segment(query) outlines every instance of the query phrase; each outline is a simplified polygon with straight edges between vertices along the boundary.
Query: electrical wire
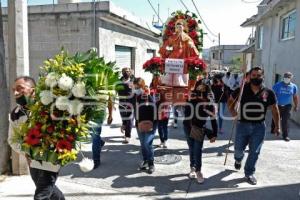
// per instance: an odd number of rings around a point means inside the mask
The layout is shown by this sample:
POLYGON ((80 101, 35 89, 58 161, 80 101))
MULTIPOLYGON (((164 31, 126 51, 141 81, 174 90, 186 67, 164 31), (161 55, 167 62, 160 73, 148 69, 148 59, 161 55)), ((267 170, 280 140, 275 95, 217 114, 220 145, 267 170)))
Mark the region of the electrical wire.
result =
POLYGON ((207 30, 212 36, 217 37, 218 37, 218 35, 212 32, 207 25, 200 14, 200 13, 194 1, 195 0, 191 0, 197 12, 197 13, 201 20, 203 24, 206 28, 207 30))
POLYGON ((150 0, 147 0, 154 12, 157 16, 159 20, 163 25, 164 23, 159 16, 159 14, 158 14, 150 0))
POLYGON ((244 3, 249 3, 247 4, 258 3, 262 1, 260 0, 252 1, 240 0, 244 3))

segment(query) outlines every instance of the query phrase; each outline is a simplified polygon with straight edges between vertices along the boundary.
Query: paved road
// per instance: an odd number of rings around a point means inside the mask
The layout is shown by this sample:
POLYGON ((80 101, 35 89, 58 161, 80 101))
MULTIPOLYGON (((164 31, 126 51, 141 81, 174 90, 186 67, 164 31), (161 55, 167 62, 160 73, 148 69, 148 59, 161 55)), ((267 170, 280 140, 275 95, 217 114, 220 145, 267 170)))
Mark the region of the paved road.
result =
MULTIPOLYGON (((268 133, 257 166, 257 171, 258 185, 252 186, 244 182, 243 175, 243 171, 238 171, 234 170, 233 165, 234 161, 232 151, 234 146, 231 146, 227 164, 228 165, 224 166, 225 151, 232 125, 229 121, 224 124, 226 133, 220 136, 217 142, 211 145, 207 140, 204 145, 203 164, 203 172, 206 179, 204 185, 199 185, 194 180, 190 180, 187 176, 189 169, 188 151, 182 128, 181 126, 176 129, 170 128, 170 136, 168 153, 179 155, 182 161, 170 165, 162 164, 156 164, 156 171, 151 175, 143 172, 139 172, 137 168, 141 158, 139 152, 139 143, 137 139, 137 135, 134 130, 131 144, 122 144, 122 135, 119 131, 120 124, 120 120, 116 112, 113 126, 109 126, 103 125, 103 136, 106 143, 102 155, 102 164, 100 168, 88 173, 82 173, 76 163, 68 165, 61 170, 60 177, 58 181, 58 185, 65 194, 67 199, 73 200, 78 199, 147 199, 176 199, 237 200, 267 199, 276 200, 298 200, 300 187, 300 128, 292 123, 291 130, 291 137, 292 141, 286 142, 269 134, 268 133)), ((6 200, 19 199, 25 200, 32 199, 32 195, 34 191, 34 186, 29 176, 12 176, 7 178, 0 185, 0 199, 6 200)), ((84 145, 84 152, 85 156, 91 157, 91 146, 89 142, 84 145)), ((156 155, 164 151, 156 146, 156 155)), ((159 140, 157 135, 154 144, 159 145, 159 140)))

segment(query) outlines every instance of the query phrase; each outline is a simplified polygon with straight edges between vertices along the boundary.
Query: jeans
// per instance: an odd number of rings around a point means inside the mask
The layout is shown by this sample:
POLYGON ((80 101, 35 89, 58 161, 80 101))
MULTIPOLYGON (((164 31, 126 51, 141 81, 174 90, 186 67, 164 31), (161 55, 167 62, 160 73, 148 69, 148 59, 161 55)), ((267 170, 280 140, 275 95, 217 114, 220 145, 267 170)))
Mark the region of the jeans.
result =
POLYGON ((174 123, 177 124, 178 118, 179 115, 178 110, 180 107, 181 106, 175 106, 173 107, 174 117, 174 123))
POLYGON ((184 126, 184 130, 187 142, 189 148, 190 166, 191 167, 195 167, 196 171, 201 171, 202 163, 202 150, 204 141, 203 140, 200 142, 190 137, 190 133, 191 129, 190 127, 184 126))
POLYGON ((104 141, 101 138, 101 132, 102 130, 101 125, 95 125, 91 126, 89 131, 92 137, 92 151, 93 159, 94 163, 100 164, 100 157, 102 146, 104 145, 104 141))
POLYGON ((124 109, 125 108, 119 107, 120 113, 122 120, 122 126, 125 127, 125 137, 129 137, 130 139, 131 135, 131 131, 133 126, 133 111, 131 111, 125 112, 124 109))
POLYGON ((153 130, 147 133, 142 133, 137 130, 141 146, 141 149, 143 161, 147 161, 151 163, 153 163, 154 159, 154 155, 153 142, 155 134, 156 129, 154 127, 153 130))
POLYGON ((219 129, 222 129, 223 119, 224 114, 226 105, 226 103, 224 103, 220 102, 218 108, 218 121, 219 129))
POLYGON ((159 120, 158 123, 158 131, 160 139, 161 142, 163 143, 168 140, 168 119, 164 120, 159 120))
POLYGON ((36 188, 34 196, 34 200, 65 200, 63 193, 56 187, 55 183, 57 179, 58 175, 58 172, 52 172, 34 168, 30 168, 30 173, 31 177, 35 184, 36 188))
POLYGON ((248 176, 253 175, 255 172, 255 167, 264 140, 265 134, 265 129, 266 127, 264 122, 260 123, 238 122, 237 124, 236 131, 235 144, 234 148, 235 150, 234 157, 236 161, 241 162, 244 156, 244 152, 247 145, 249 145, 249 155, 248 155, 244 169, 245 175, 248 176))
MULTIPOLYGON (((288 137, 289 127, 289 121, 291 114, 292 105, 290 104, 283 106, 278 106, 279 108, 281 120, 282 134, 283 138, 284 138, 288 137)), ((272 123, 271 127, 272 131, 271 132, 274 130, 275 126, 274 122, 272 119, 272 123)))

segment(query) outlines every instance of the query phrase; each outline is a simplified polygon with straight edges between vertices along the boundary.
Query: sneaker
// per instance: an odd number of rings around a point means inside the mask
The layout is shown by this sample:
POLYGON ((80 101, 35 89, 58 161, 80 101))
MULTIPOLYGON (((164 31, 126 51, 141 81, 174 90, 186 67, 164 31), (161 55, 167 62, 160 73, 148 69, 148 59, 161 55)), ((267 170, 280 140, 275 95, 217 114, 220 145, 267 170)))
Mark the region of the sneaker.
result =
POLYGON ((146 170, 149 166, 147 161, 143 161, 140 165, 138 169, 141 171, 144 170, 146 170))
POLYGON ((148 173, 151 174, 155 171, 155 169, 154 165, 149 165, 148 173))
POLYGON ((173 125, 173 129, 174 127, 175 129, 178 127, 177 123, 174 123, 173 125))
POLYGON ((197 172, 196 173, 196 178, 198 183, 200 184, 204 183, 204 179, 203 174, 199 171, 197 172))
POLYGON ((222 128, 218 130, 220 131, 217 133, 221 134, 224 134, 224 130, 222 128))
POLYGON ((161 148, 163 148, 165 144, 164 142, 161 142, 159 146, 161 148))
POLYGON ((163 148, 168 148, 167 142, 166 140, 163 144, 163 148))
POLYGON ((288 137, 283 137, 283 140, 287 142, 291 141, 290 140, 290 138, 288 137))
POLYGON ((99 161, 94 161, 94 165, 93 169, 97 169, 101 164, 101 162, 99 161))
POLYGON ((240 170, 241 168, 241 162, 235 161, 234 166, 236 170, 240 170))
POLYGON ((101 148, 105 145, 105 141, 103 140, 102 139, 100 143, 101 147, 101 148))
POLYGON ((252 185, 256 185, 257 183, 257 181, 255 177, 253 176, 255 175, 249 175, 251 176, 247 176, 245 177, 247 182, 252 185))
POLYGON ((190 172, 188 176, 190 177, 188 178, 195 179, 196 178, 196 174, 194 166, 193 168, 192 166, 190 172))
POLYGON ((124 144, 128 144, 130 142, 130 138, 129 137, 125 137, 124 141, 123 142, 124 144))

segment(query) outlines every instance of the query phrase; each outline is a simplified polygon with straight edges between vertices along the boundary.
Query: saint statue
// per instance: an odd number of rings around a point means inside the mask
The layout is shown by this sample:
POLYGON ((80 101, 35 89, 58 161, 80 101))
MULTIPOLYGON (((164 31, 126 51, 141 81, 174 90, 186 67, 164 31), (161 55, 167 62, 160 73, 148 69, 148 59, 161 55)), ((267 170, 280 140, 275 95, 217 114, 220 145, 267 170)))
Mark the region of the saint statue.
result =
POLYGON ((173 35, 169 37, 166 41, 164 41, 162 46, 159 51, 160 54, 162 58, 167 58, 184 59, 190 57, 194 57, 199 55, 199 53, 194 43, 194 42, 188 34, 183 31, 188 29, 188 28, 186 24, 186 21, 182 19, 178 19, 175 24, 175 31, 173 35))

